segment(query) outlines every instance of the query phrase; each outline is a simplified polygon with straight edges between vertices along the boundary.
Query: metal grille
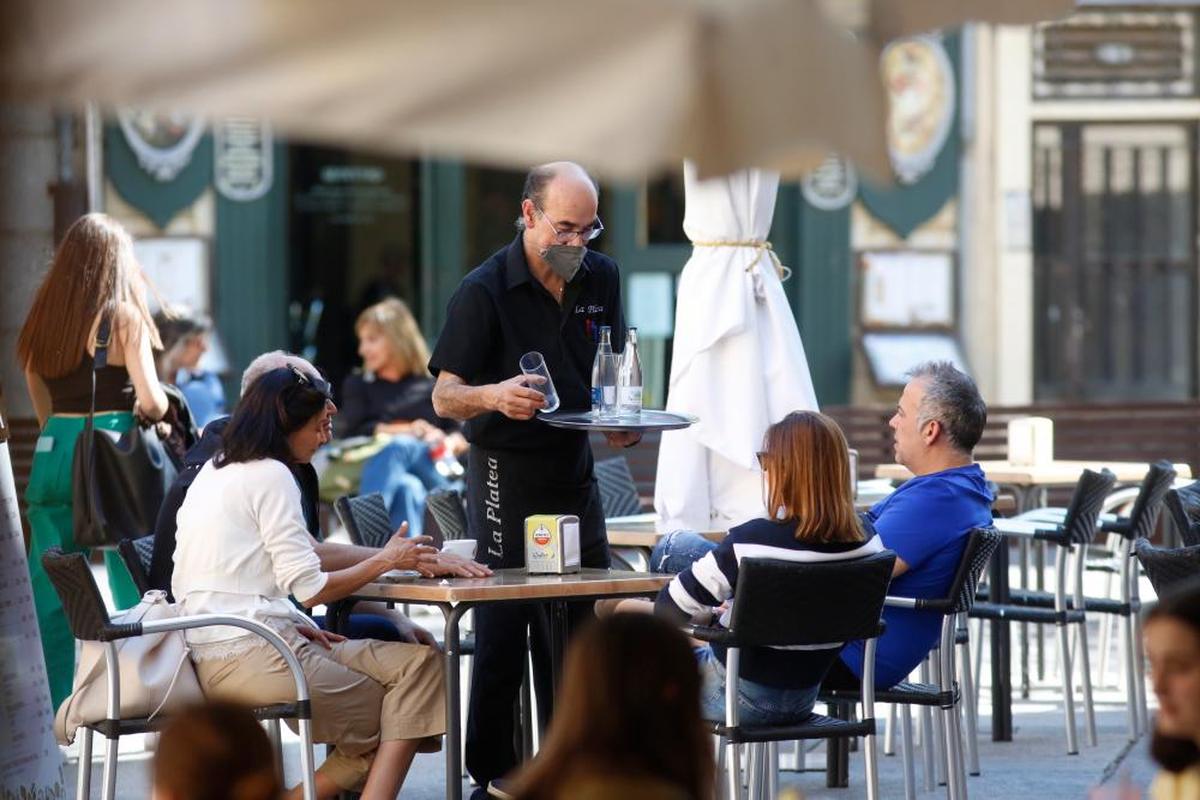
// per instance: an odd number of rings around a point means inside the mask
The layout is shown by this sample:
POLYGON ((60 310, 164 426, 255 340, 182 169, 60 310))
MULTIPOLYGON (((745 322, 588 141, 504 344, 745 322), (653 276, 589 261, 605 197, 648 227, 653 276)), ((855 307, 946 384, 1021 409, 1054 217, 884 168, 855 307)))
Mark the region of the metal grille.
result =
POLYGON ((1035 391, 1037 400, 1091 400, 1188 399, 1196 394, 1196 236, 1195 125, 1180 123, 1144 124, 1101 124, 1061 123, 1035 126, 1033 170, 1035 317, 1035 391))
POLYGON ((1061 22, 1037 26, 1033 38, 1033 93, 1036 98, 1108 97, 1187 97, 1196 95, 1195 16, 1185 11, 1151 12, 1081 12, 1061 22))

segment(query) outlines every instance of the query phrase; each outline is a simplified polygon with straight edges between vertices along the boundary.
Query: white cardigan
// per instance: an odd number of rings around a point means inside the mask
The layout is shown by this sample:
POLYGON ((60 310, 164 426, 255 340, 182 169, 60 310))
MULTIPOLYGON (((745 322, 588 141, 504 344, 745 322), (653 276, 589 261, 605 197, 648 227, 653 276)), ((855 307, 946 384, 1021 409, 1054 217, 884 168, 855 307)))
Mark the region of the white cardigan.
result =
MULTIPOLYGON (((178 512, 172 591, 184 614, 225 613, 249 616, 280 629, 292 624, 314 624, 287 599, 290 594, 303 604, 319 593, 327 581, 303 519, 300 490, 290 470, 278 460, 265 459, 251 462, 229 464, 217 469, 211 459, 199 472, 178 512)), ((198 646, 196 657, 227 657, 254 645, 258 640, 236 641, 252 635, 241 629, 224 626, 186 631, 189 643, 198 646)))

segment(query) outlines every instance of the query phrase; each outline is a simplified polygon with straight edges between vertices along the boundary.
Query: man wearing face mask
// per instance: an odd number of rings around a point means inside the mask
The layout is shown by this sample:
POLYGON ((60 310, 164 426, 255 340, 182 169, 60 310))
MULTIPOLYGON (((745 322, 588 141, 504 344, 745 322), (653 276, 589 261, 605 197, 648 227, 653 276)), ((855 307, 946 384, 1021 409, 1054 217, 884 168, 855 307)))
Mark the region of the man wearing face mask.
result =
MULTIPOLYGON (((526 177, 516 238, 465 277, 449 303, 445 326, 433 352, 429 369, 437 377, 432 400, 437 415, 463 421, 470 448, 467 479, 469 529, 478 544, 477 559, 493 568, 524 566, 524 517, 533 514, 574 514, 580 518, 581 561, 584 567, 608 567, 610 562, 602 510, 587 433, 550 427, 534 418, 544 402, 542 393, 520 372, 519 358, 532 350, 543 354, 564 411, 590 409, 590 377, 601 326, 611 326, 613 343, 625 341, 618 268, 611 259, 586 247, 604 228, 598 218, 598 186, 581 166, 567 161, 535 167, 526 177)), ((511 771, 518 763, 513 734, 513 709, 528 652, 526 630, 532 635, 539 708, 548 712, 551 700, 546 622, 538 605, 499 604, 476 609, 476 639, 466 746, 467 768, 482 787, 511 771)), ((631 446, 639 437, 624 433, 608 435, 610 446, 631 446)), ((591 609, 572 610, 572 621, 591 609)))

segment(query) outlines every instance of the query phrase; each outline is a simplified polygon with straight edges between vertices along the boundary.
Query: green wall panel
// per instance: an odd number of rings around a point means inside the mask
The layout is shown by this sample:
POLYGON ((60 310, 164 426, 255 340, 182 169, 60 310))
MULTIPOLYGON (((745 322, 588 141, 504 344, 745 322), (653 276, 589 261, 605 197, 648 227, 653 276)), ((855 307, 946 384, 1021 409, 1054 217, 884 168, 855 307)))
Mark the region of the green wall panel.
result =
POLYGON ((226 348, 231 371, 227 381, 231 400, 235 397, 241 372, 252 359, 263 352, 287 348, 288 264, 287 197, 288 179, 286 146, 277 143, 274 147, 274 179, 272 187, 262 198, 249 202, 232 201, 216 193, 216 230, 213 262, 215 322, 226 348))
POLYGON ((822 211, 802 201, 796 203, 799 259, 793 266, 793 304, 818 400, 821 406, 847 403, 850 399, 853 312, 852 301, 853 258, 851 249, 849 207, 834 211, 822 211))

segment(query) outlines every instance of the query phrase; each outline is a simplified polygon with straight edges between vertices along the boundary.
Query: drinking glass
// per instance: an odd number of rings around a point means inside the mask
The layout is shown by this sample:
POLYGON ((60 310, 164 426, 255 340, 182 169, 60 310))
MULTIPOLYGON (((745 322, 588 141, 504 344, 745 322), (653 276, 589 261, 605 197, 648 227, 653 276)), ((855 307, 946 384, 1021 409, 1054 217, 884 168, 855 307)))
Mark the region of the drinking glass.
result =
POLYGON ((542 354, 536 351, 532 351, 525 354, 520 358, 519 365, 524 375, 535 375, 543 378, 543 382, 531 384, 530 387, 543 393, 545 397, 545 406, 541 409, 541 413, 551 413, 559 408, 560 402, 558 395, 542 354))

